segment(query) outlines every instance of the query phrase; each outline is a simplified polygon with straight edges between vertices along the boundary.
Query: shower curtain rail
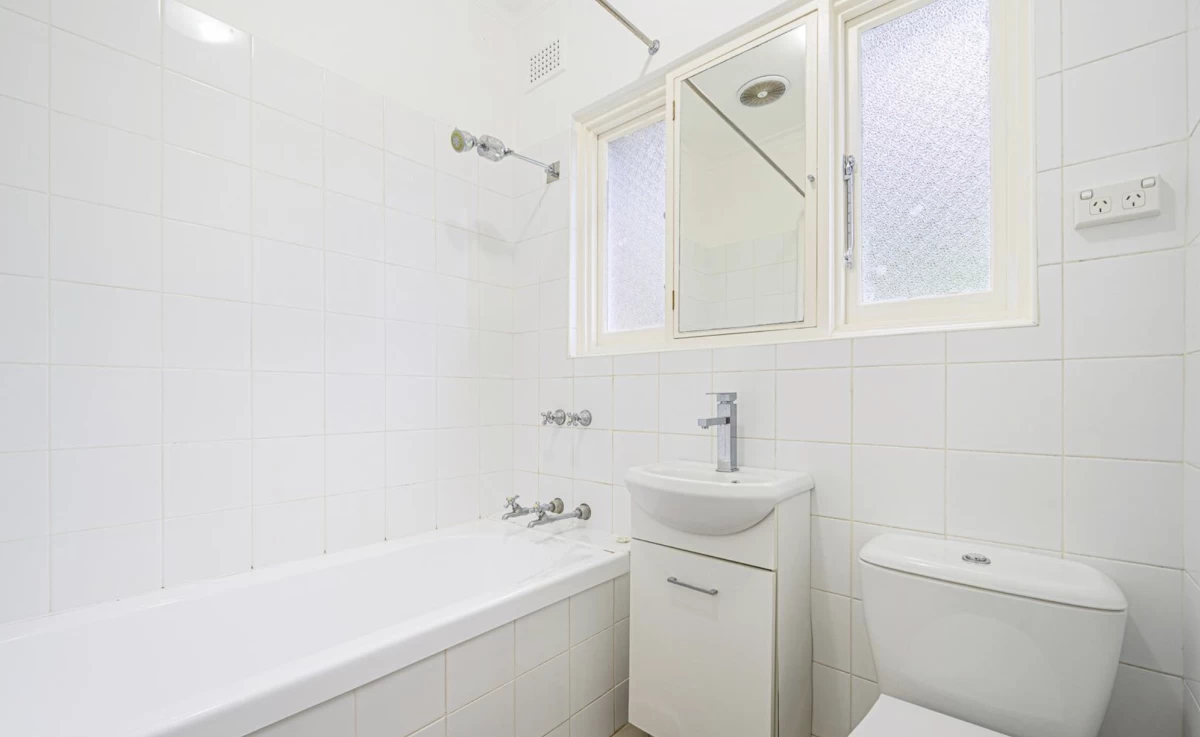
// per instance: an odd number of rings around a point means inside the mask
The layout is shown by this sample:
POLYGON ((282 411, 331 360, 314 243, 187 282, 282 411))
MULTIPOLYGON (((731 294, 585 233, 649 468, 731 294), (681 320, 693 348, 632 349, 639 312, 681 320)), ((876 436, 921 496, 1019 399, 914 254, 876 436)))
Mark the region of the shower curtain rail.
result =
POLYGON ((660 48, 660 42, 656 39, 651 39, 633 24, 622 14, 609 3, 605 0, 596 0, 596 2, 606 10, 619 22, 628 30, 636 36, 643 43, 648 47, 648 53, 652 56, 657 53, 660 48))

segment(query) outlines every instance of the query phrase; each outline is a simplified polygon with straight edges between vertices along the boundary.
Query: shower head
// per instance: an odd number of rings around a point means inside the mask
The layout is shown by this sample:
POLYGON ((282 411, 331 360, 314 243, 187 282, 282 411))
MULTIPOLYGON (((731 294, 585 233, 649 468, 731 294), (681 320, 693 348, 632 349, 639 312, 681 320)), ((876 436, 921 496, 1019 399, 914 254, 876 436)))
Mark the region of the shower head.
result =
POLYGON ((547 177, 547 183, 559 180, 559 163, 546 164, 522 155, 508 148, 501 140, 486 134, 477 138, 469 132, 455 128, 451 134, 451 145, 454 151, 462 153, 475 149, 480 156, 494 162, 498 162, 509 156, 531 163, 545 170, 547 177))
POLYGON ((477 141, 475 137, 468 132, 456 128, 451 135, 451 143, 453 150, 459 153, 465 153, 475 148, 477 141))

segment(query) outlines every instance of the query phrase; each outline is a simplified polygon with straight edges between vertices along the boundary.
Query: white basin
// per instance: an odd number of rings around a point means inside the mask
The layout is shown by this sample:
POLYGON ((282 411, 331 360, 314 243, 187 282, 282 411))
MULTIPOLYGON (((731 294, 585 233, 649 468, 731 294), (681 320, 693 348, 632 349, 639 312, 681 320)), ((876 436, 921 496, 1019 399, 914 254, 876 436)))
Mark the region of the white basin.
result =
POLYGON ((713 463, 682 462, 660 463, 630 468, 626 475, 626 485, 635 503, 645 512, 660 522, 679 531, 704 535, 728 535, 750 528, 766 517, 778 504, 791 497, 811 490, 815 484, 808 473, 750 468, 728 473, 717 472, 713 463))

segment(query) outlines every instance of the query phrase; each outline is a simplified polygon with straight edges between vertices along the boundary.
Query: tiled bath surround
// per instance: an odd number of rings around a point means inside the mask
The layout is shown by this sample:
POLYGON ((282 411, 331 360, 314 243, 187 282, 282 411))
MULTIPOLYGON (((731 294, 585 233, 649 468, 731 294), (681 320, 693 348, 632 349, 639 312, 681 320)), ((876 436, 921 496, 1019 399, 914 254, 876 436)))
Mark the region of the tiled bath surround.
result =
MULTIPOLYGON (((1136 11, 1115 1, 1036 0, 1040 323, 1037 327, 566 361, 568 212, 563 202, 551 233, 520 238, 515 255, 515 467, 518 487, 598 498, 611 488, 614 526, 624 532, 630 500, 622 485, 625 468, 652 460, 713 459, 713 439, 694 422, 713 413, 706 391, 738 391, 742 464, 811 470, 816 480, 813 538, 814 735, 844 737, 873 703, 878 691, 863 620, 855 554, 871 536, 892 530, 1015 546, 1085 561, 1115 578, 1132 605, 1105 736, 1177 737, 1187 704, 1191 736, 1200 734, 1193 692, 1198 646, 1184 648, 1183 614, 1187 598, 1189 643, 1198 642, 1200 592, 1191 573, 1200 534, 1196 511, 1198 401, 1184 403, 1185 355, 1200 346, 1192 298, 1185 318, 1185 272, 1189 299, 1200 287, 1189 244, 1200 229, 1196 208, 1200 155, 1188 143, 1200 111, 1195 85, 1200 69, 1184 0, 1139 4, 1136 11), (1160 218, 1085 232, 1073 230, 1073 195, 1082 188, 1156 173, 1168 187, 1170 203, 1160 218), (537 406, 589 408, 598 420, 588 429, 536 427, 537 406), (1118 69, 1139 83, 1113 86, 1118 69)), ((521 114, 531 154, 553 159, 568 155, 568 134, 547 126, 634 79, 645 59, 619 28, 609 30, 587 5, 559 0, 523 19, 521 27, 537 27, 548 18, 598 37, 573 50, 572 67, 525 98, 521 114)), ((658 2, 639 9, 638 21, 663 39, 659 65, 705 41, 708 24, 725 30, 767 9, 711 3, 681 21, 658 2)), ((1191 5, 1191 26, 1200 25, 1200 11, 1191 5)))
POLYGON ((5 0, 0 6, 0 490, 0 622, 34 616, 391 538, 479 517, 480 497, 501 498, 511 486, 511 246, 505 242, 512 213, 508 167, 478 168, 476 157, 455 157, 444 144, 449 126, 170 0, 136 0, 111 5, 69 0, 5 0))
POLYGON ((477 737, 609 737, 627 722, 629 623, 629 576, 625 575, 541 610, 257 732, 250 737, 477 737))

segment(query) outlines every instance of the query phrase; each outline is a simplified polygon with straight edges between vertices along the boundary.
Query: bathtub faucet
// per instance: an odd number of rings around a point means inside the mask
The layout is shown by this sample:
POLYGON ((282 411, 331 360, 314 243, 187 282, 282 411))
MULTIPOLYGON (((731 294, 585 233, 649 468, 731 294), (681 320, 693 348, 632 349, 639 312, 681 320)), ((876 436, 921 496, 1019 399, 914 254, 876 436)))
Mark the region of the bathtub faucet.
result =
POLYGON ((554 498, 551 502, 544 504, 537 502, 530 508, 524 507, 518 504, 519 494, 506 498, 506 506, 510 511, 501 516, 503 520, 507 520, 516 517, 532 514, 544 515, 548 512, 555 513, 561 513, 564 509, 564 502, 559 498, 554 498))
POLYGON ((544 510, 537 512, 537 518, 529 522, 527 527, 532 528, 538 526, 565 519, 577 519, 588 520, 591 516, 591 510, 589 504, 583 503, 578 506, 572 513, 562 514, 560 513, 548 514, 548 510, 544 510))

